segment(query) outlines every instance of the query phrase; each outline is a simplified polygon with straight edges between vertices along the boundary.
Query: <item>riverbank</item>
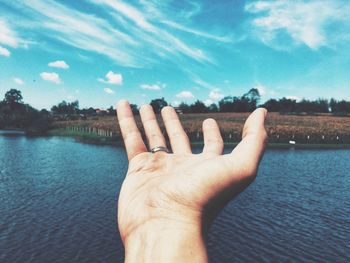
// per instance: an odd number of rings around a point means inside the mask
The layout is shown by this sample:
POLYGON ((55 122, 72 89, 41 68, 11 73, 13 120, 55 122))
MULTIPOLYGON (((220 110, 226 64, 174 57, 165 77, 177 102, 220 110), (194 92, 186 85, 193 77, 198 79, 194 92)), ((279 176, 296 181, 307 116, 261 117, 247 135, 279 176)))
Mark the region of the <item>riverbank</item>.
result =
MULTIPOLYGON (((49 131, 48 135, 52 136, 67 137, 73 138, 78 141, 84 143, 99 145, 123 146, 122 138, 116 137, 108 137, 93 133, 87 133, 79 131, 60 128, 62 129, 56 129, 49 131)), ((268 149, 330 149, 350 149, 350 144, 343 144, 341 143, 337 144, 323 143, 325 144, 317 143, 298 143, 292 144, 288 142, 282 143, 270 142, 266 145, 268 149)), ((192 146, 201 147, 203 146, 203 140, 192 140, 191 143, 192 146)), ((239 142, 233 142, 225 141, 224 143, 225 147, 235 147, 239 142)))

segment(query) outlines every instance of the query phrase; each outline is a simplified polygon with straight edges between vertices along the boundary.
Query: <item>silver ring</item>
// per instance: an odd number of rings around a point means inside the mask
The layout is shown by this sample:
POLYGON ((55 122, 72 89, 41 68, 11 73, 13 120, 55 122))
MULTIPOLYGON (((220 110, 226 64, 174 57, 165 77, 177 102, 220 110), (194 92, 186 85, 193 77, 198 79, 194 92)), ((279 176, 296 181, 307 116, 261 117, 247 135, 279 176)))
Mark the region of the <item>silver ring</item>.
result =
POLYGON ((159 146, 155 147, 151 149, 151 153, 155 153, 161 151, 168 153, 169 153, 169 149, 168 151, 167 147, 162 146, 159 146))

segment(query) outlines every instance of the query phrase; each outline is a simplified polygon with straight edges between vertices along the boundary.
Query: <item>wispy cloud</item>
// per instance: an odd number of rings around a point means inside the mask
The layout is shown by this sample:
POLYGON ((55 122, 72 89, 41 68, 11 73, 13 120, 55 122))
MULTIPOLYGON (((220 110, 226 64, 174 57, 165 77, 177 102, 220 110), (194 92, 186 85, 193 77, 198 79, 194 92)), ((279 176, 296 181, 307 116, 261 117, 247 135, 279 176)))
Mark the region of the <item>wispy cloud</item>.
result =
POLYGON ((59 60, 57 61, 56 61, 48 63, 48 66, 51 67, 57 68, 68 69, 69 67, 69 66, 65 61, 59 60))
MULTIPOLYGON (((210 61, 209 57, 206 55, 204 51, 198 48, 191 47, 186 43, 172 34, 165 30, 161 28, 156 26, 140 11, 135 7, 129 4, 122 1, 96 0, 90 0, 97 4, 101 4, 108 7, 118 14, 128 19, 124 25, 127 25, 128 28, 133 28, 133 25, 127 22, 130 21, 140 29, 147 33, 148 35, 151 34, 151 39, 151 44, 162 48, 166 52, 175 53, 179 53, 186 56, 199 61, 210 61), (172 48, 168 49, 170 45, 172 48)), ((150 38, 148 37, 142 39, 144 41, 148 42, 150 38)))
POLYGON ((166 84, 162 83, 158 82, 160 83, 152 84, 141 84, 140 87, 141 89, 150 90, 160 90, 165 88, 166 86, 166 84))
POLYGON ((114 73, 113 71, 110 71, 106 74, 105 79, 99 78, 98 81, 106 84, 117 85, 122 85, 123 83, 123 79, 122 75, 118 73, 114 73))
POLYGON ((15 48, 18 47, 18 43, 19 41, 14 31, 10 29, 10 28, 5 21, 6 20, 0 19, 0 44, 1 44, 15 48))
POLYGON ((8 57, 11 55, 11 52, 7 49, 1 46, 0 47, 0 55, 8 57))
POLYGON ((193 29, 193 28, 182 25, 182 24, 167 20, 161 20, 162 23, 171 27, 178 30, 192 34, 196 36, 202 37, 205 38, 210 39, 221 42, 228 43, 232 42, 232 41, 231 37, 225 36, 218 36, 201 31, 193 29))
POLYGON ((217 89, 217 87, 197 77, 194 77, 193 80, 193 82, 200 86, 205 88, 208 89, 213 90, 217 89))
POLYGON ((24 85, 24 81, 20 78, 13 78, 13 80, 16 84, 20 85, 24 85))
POLYGON ((317 0, 315 1, 258 1, 250 3, 245 6, 246 11, 256 15, 251 24, 256 35, 260 40, 266 44, 279 49, 283 49, 293 47, 293 45, 298 45, 303 44, 314 50, 318 49, 319 47, 331 45, 335 41, 339 40, 339 32, 350 26, 349 11, 350 13, 350 4, 346 1, 325 1, 317 0))
POLYGON ((112 89, 108 88, 104 88, 104 92, 108 94, 114 94, 115 93, 112 89))
MULTIPOLYGON (((188 25, 188 18, 172 16, 163 12, 169 9, 168 2, 153 1, 149 4, 140 3, 117 0, 113 1, 103 0, 88 0, 86 5, 93 5, 88 12, 75 9, 72 5, 60 3, 52 0, 42 1, 35 0, 28 2, 12 1, 8 4, 21 11, 16 14, 19 19, 11 19, 20 33, 28 36, 42 46, 41 37, 53 39, 78 49, 103 55, 108 57, 116 64, 128 67, 148 67, 153 63, 159 63, 159 59, 168 61, 181 60, 193 60, 204 63, 215 61, 201 39, 202 38, 225 43, 229 42, 229 38, 209 33, 188 25), (163 23, 156 17, 152 15, 156 13, 161 14, 163 23), (150 8, 151 4, 154 12, 146 12, 146 8, 150 8)), ((20 42, 1 19, 0 23, 0 43, 5 42, 12 47, 18 46, 20 42), (8 32, 3 35, 3 31, 8 32)), ((193 3, 193 7, 198 6, 193 3)))
POLYGON ((61 80, 59 74, 52 72, 42 72, 40 75, 43 80, 55 83, 55 84, 59 84, 63 82, 61 80))
POLYGON ((180 93, 176 94, 177 99, 178 98, 185 99, 190 99, 195 98, 193 94, 191 93, 193 92, 187 91, 181 91, 180 93))

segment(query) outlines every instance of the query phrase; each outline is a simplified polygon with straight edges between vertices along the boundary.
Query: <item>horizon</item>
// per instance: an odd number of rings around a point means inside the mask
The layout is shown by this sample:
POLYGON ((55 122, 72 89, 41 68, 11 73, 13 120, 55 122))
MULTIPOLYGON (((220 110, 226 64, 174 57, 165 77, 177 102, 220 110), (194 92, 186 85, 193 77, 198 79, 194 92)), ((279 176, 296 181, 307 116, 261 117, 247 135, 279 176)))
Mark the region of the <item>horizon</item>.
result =
POLYGON ((25 102, 39 109, 49 109, 63 100, 70 102, 78 99, 81 107, 107 108, 115 105, 118 100, 125 99, 140 106, 156 98, 164 97, 167 102, 175 106, 182 101, 189 104, 199 99, 207 104, 216 103, 225 96, 241 96, 252 88, 258 88, 263 102, 271 98, 314 99, 321 98, 350 99, 348 90, 350 63, 349 65, 350 20, 347 15, 350 10, 350 3, 345 1, 304 1, 282 2, 258 1, 224 1, 214 4, 209 1, 178 2, 170 1, 123 1, 89 0, 84 2, 54 1, 33 1, 29 4, 5 0, 0 6, 0 96, 12 88, 21 90, 25 102))

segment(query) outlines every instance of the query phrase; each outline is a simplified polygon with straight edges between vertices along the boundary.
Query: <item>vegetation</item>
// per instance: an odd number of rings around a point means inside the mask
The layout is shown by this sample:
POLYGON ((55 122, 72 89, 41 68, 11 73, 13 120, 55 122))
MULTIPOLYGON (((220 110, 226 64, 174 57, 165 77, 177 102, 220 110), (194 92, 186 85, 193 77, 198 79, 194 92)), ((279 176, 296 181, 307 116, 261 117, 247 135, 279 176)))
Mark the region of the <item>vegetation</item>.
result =
MULTIPOLYGON (((336 117, 330 114, 308 115, 288 115, 276 113, 269 113, 266 125, 269 137, 269 142, 274 143, 287 143, 291 140, 295 141, 299 144, 350 144, 350 118, 347 116, 340 116, 336 117)), ((221 133, 226 143, 232 143, 240 141, 243 124, 250 113, 194 113, 192 114, 180 114, 179 116, 186 132, 193 142, 200 142, 203 140, 202 127, 202 122, 207 118, 213 118, 217 120, 221 130, 221 133)), ((108 131, 115 140, 120 140, 121 136, 117 121, 116 116, 99 116, 97 117, 89 117, 85 120, 65 121, 55 122, 53 126, 57 129, 63 129, 67 127, 83 127, 90 128, 90 132, 104 131, 108 131)), ((140 116, 136 116, 136 122, 144 137, 145 136, 141 122, 140 116)), ((159 113, 158 116, 158 121, 162 130, 166 135, 165 128, 159 113)))
POLYGON ((0 129, 21 129, 25 130, 28 134, 43 134, 50 128, 52 121, 51 117, 49 112, 45 110, 39 111, 35 109, 29 105, 22 102, 23 98, 19 90, 12 89, 6 92, 4 100, 0 102, 0 129))
MULTIPOLYGON (((176 109, 179 113, 186 131, 193 141, 202 141, 202 121, 206 118, 211 117, 217 119, 220 125, 222 134, 226 142, 236 142, 240 140, 242 126, 249 113, 260 106, 266 107, 270 112, 267 126, 270 142, 279 143, 285 143, 291 140, 304 143, 333 143, 340 144, 350 143, 350 124, 349 120, 350 102, 346 101, 319 99, 314 101, 304 100, 298 101, 286 98, 268 100, 263 105, 259 105, 260 95, 258 89, 252 89, 240 97, 230 96, 224 97, 216 104, 207 105, 199 100, 189 104, 182 102, 176 109)), ((4 100, 0 102, 0 129, 23 129, 30 133, 44 133, 51 129, 59 129, 59 135, 66 134, 76 137, 76 134, 91 133, 85 137, 98 140, 102 137, 112 137, 116 140, 121 138, 113 107, 106 109, 97 109, 91 108, 79 109, 79 101, 69 102, 64 101, 52 107, 50 112, 43 110, 39 111, 27 104, 23 103, 23 98, 20 91, 12 89, 5 94, 4 100), (65 128, 78 127, 74 132, 65 128)), ((169 104, 163 97, 150 102, 158 116, 162 108, 169 104)), ((135 104, 131 104, 132 111, 138 115, 138 106, 135 104)), ((139 115, 136 117, 137 123, 142 131, 142 127, 139 115)), ((160 119, 162 130, 164 127, 160 119)))

